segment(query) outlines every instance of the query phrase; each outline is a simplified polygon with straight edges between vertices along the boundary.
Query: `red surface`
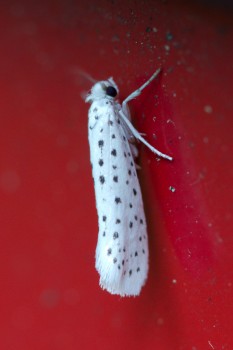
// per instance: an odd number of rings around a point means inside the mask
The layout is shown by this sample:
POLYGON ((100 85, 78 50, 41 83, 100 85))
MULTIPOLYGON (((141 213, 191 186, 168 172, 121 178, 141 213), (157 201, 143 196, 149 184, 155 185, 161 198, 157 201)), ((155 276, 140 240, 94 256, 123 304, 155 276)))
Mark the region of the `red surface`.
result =
POLYGON ((0 250, 1 302, 0 349, 28 350, 45 349, 144 349, 177 350, 232 349, 232 249, 232 124, 232 15, 224 12, 223 8, 204 8, 173 2, 152 1, 142 2, 80 2, 15 1, 0 5, 1 43, 0 66, 0 160, 0 250), (79 96, 86 87, 77 72, 80 68, 101 80, 112 75, 119 85, 122 97, 126 96, 159 67, 163 66, 163 73, 132 106, 135 123, 140 131, 147 133, 147 139, 159 149, 174 156, 174 162, 156 161, 150 152, 141 146, 141 165, 140 176, 145 203, 150 243, 150 276, 139 298, 121 299, 101 290, 98 285, 98 275, 94 267, 94 254, 97 238, 97 220, 87 138, 87 107, 79 96), (175 192, 169 190, 170 185, 175 188, 175 192))

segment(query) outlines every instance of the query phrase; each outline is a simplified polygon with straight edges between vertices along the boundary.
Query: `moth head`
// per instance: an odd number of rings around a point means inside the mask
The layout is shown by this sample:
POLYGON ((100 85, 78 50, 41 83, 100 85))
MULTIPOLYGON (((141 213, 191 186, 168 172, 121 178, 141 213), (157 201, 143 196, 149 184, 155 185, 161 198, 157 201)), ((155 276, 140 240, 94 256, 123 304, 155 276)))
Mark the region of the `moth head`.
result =
POLYGON ((85 102, 89 102, 91 103, 96 100, 100 100, 105 98, 110 99, 110 100, 115 98, 118 95, 119 91, 117 86, 112 78, 108 78, 110 79, 104 81, 100 81, 93 85, 90 92, 89 93, 86 97, 85 102))

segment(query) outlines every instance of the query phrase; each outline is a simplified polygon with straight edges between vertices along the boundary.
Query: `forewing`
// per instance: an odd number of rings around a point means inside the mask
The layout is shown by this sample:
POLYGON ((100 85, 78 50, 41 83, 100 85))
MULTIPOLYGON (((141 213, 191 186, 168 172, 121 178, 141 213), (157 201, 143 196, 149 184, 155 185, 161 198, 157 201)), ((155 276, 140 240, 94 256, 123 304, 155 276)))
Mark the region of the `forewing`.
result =
POLYGON ((148 246, 145 217, 141 193, 131 149, 128 142, 128 136, 125 132, 125 127, 119 116, 118 109, 112 102, 107 104, 92 103, 89 114, 89 138, 94 181, 95 185, 96 203, 98 214, 99 228, 98 241, 96 251, 96 267, 100 275, 100 285, 111 293, 125 296, 138 295, 147 278, 148 268, 148 246))

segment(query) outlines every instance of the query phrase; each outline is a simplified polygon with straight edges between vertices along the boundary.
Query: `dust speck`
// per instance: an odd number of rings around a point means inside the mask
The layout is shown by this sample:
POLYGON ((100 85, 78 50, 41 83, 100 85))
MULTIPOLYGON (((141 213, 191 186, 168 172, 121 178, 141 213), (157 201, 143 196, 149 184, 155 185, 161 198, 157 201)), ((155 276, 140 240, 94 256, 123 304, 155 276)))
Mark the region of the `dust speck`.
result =
POLYGON ((213 110, 212 106, 208 105, 205 105, 204 108, 204 112, 208 114, 210 114, 214 111, 213 110))
POLYGON ((176 191, 175 187, 171 186, 169 186, 169 190, 174 193, 176 191))
POLYGON ((170 41, 173 39, 173 36, 171 32, 167 32, 166 37, 167 40, 170 41))

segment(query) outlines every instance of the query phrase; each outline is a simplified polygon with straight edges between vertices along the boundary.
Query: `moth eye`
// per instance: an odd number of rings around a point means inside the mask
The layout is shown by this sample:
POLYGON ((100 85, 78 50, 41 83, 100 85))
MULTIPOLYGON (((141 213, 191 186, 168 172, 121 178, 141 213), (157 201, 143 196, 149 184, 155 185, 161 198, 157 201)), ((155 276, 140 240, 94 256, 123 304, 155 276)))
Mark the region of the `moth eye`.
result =
POLYGON ((108 86, 106 90, 106 94, 109 96, 114 97, 117 95, 117 90, 112 86, 108 86))

